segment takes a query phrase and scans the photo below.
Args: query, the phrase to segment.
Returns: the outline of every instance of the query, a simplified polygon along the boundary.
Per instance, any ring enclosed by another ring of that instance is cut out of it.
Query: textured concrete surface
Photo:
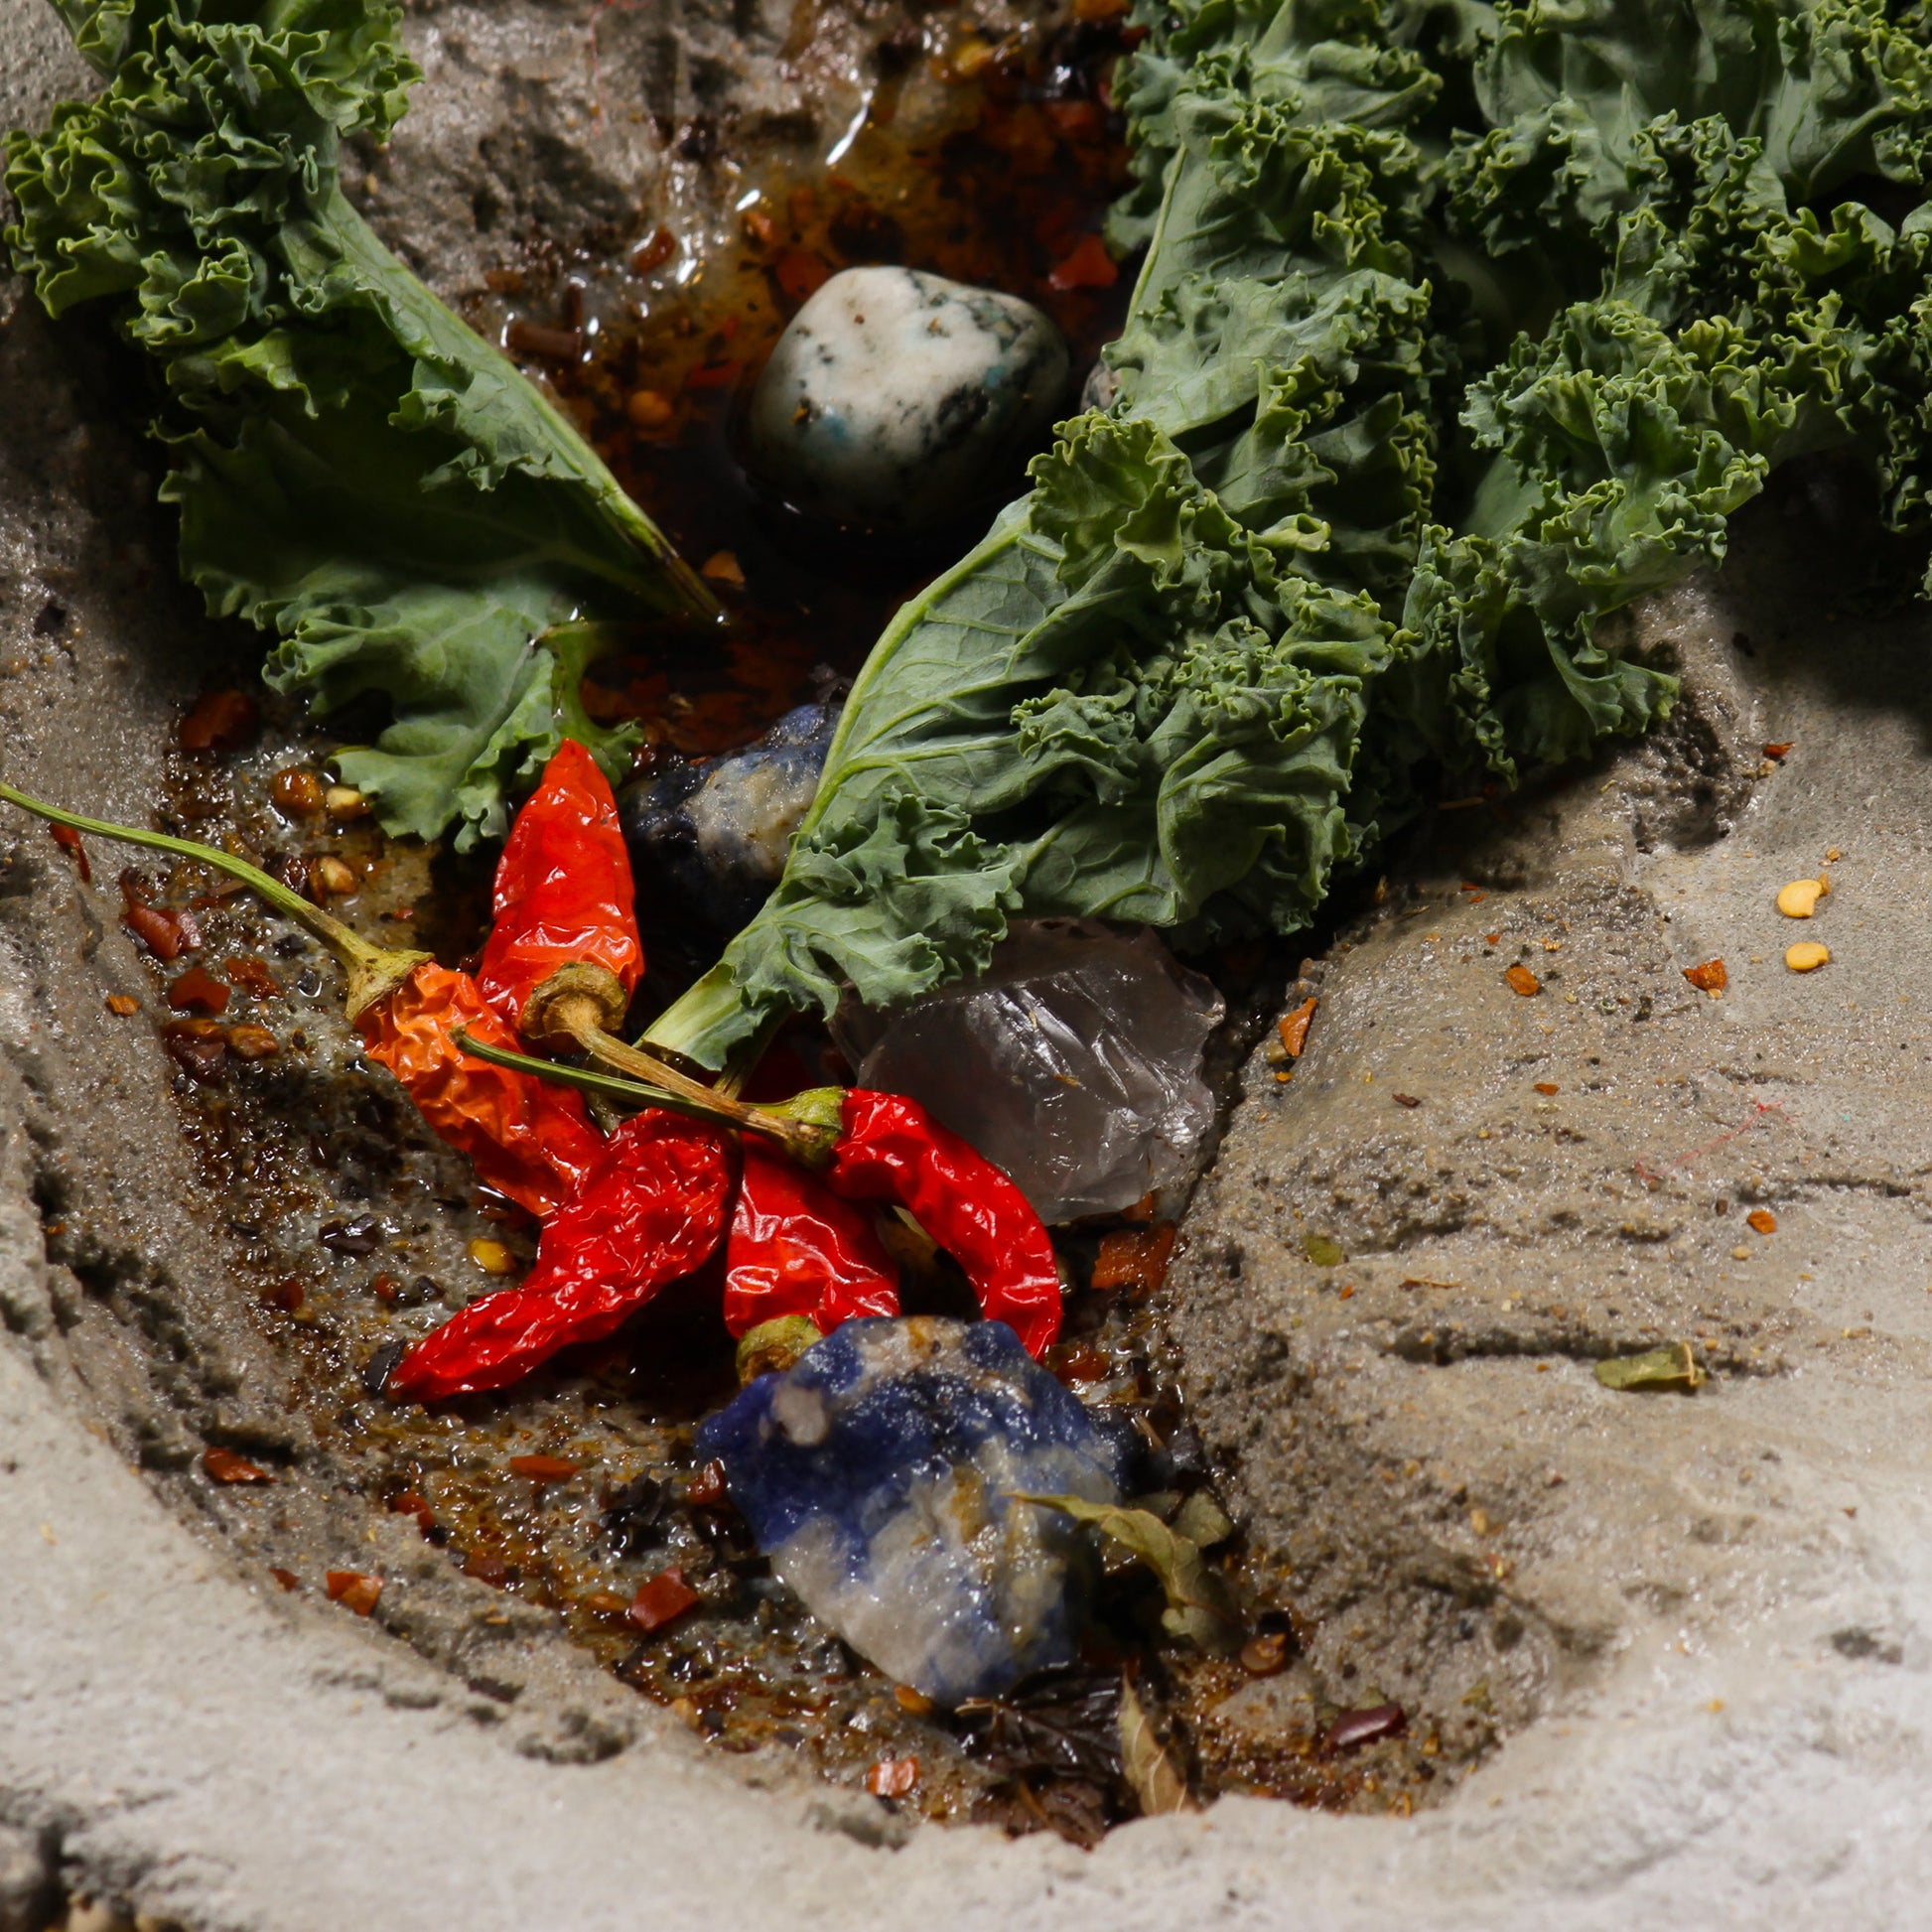
[[[269,1364],[232,1319],[150,1030],[109,1023],[104,993],[153,994],[123,935],[42,837],[0,838],[0,1932],[33,1927],[65,1896],[191,1928],[677,1926],[749,1917],[826,1926],[1475,1928],[1915,1924],[1932,1871],[1926,1349],[1932,1316],[1925,1235],[1925,850],[1932,828],[1924,619],[1856,623],[1792,579],[1794,559],[1837,579],[1863,569],[1856,518],[1802,499],[1760,516],[1737,567],[1643,614],[1641,636],[1684,662],[1695,699],[1672,732],[1490,816],[1455,812],[1392,866],[1384,903],[1316,962],[1317,1026],[1292,1084],[1258,1061],[1174,1276],[1173,1314],[1203,1425],[1254,1536],[1315,1618],[1324,1665],[1502,1742],[1449,1805],[1410,1820],[1330,1819],[1249,1801],[1124,1829],[1089,1856],[1052,1841],[917,1831],[758,1758],[722,1762],[588,1669],[536,1661],[514,1725],[378,1627],[248,1583],[170,1474],[207,1438],[273,1444],[288,1427]],[[9,777],[137,815],[153,793],[170,719],[248,639],[204,622],[174,582],[121,368],[88,330],[53,330],[5,283],[0,302],[0,754]],[[38,5],[0,0],[0,114],[28,121],[86,78]],[[1591,1379],[1592,1359],[1677,1336],[1696,1342],[1715,1378],[1693,1397],[1610,1395]],[[1779,920],[1769,897],[1838,848],[1833,897],[1809,928]],[[609,1755],[563,1762],[541,1726],[619,1712]],[[1801,933],[1832,945],[1833,966],[1800,980],[1776,962]],[[1680,969],[1722,953],[1732,977],[1723,1002],[1692,992]],[[1265,1695],[1243,1695],[1225,1721],[1266,1725]],[[1763,740],[1795,741],[1783,767],[1760,774]],[[1341,1246],[1341,1265],[1308,1262],[1310,1232]],[[1533,999],[1502,984],[1512,962],[1538,972]]]

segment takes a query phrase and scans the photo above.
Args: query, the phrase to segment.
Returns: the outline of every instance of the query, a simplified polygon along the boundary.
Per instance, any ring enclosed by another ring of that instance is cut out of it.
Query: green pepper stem
[[[830,1140],[821,1129],[795,1119],[780,1110],[748,1104],[684,1079],[665,1068],[675,1085],[658,1086],[600,1070],[573,1068],[479,1040],[461,1028],[451,1035],[464,1052],[497,1065],[608,1098],[671,1112],[726,1128],[757,1133],[777,1142],[791,1156],[807,1166],[821,1166],[830,1151]],[[648,1067],[655,1064],[607,1036],[608,1044]]]
[[[380,948],[256,866],[217,848],[175,836],[84,816],[34,798],[0,780],[0,798],[46,820],[98,837],[174,854],[204,863],[250,888],[266,903],[302,927],[332,952],[348,977],[346,1011],[351,1022],[433,956],[427,953]]]

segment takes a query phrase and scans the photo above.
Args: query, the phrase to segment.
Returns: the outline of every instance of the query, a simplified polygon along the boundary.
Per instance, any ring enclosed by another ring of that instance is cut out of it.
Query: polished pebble
[[[765,482],[799,509],[848,525],[901,531],[937,526],[983,507],[990,494],[1016,491],[1024,459],[1041,447],[1064,401],[1068,367],[1066,347],[1050,320],[1023,300],[910,269],[869,266],[841,272],[818,290],[791,321],[759,379],[748,420],[754,465]]]

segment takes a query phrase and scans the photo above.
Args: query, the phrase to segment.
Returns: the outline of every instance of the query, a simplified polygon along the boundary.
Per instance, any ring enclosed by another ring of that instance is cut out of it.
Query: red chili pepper
[[[644,960],[634,910],[630,868],[611,786],[588,750],[566,739],[547,764],[540,785],[520,810],[497,867],[493,897],[494,920],[476,979],[484,998],[514,1028],[531,993],[561,965],[583,961],[607,968],[627,996],[641,975]]]
[[[451,1036],[459,1026],[488,1043],[513,1048],[516,1038],[467,975],[430,963],[416,966],[399,986],[363,1011],[356,1023],[370,1057],[388,1067],[406,1087],[426,1122],[440,1137],[470,1158],[485,1183],[542,1216],[557,1210],[601,1157],[605,1147],[576,1092],[467,1055]]]
[[[788,1315],[806,1315],[825,1333],[854,1316],[895,1315],[899,1312],[897,1272],[866,1216],[830,1191],[821,1179],[750,1141],[744,1149],[742,1177],[729,1235],[723,1311],[728,1332],[741,1337],[761,1323]]]
[[[390,1392],[423,1401],[508,1386],[565,1345],[606,1336],[662,1287],[691,1273],[713,1253],[722,1234],[734,1168],[726,1135],[708,1125],[653,1110],[624,1122],[604,1147],[577,1190],[544,1225],[536,1265],[522,1286],[475,1301],[403,1356],[388,1380]]]
[[[1061,1294],[1050,1237],[1023,1193],[1008,1175],[904,1096],[848,1088],[841,1102],[841,1131],[824,1177],[833,1190],[852,1200],[891,1201],[907,1208],[927,1234],[960,1263],[987,1317],[1008,1321],[1032,1355],[1038,1358],[1057,1335],[1061,1312]]]

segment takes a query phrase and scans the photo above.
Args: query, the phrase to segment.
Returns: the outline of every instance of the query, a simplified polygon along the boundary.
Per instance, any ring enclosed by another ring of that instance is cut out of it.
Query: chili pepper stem
[[[48,821],[92,835],[197,860],[249,887],[266,903],[302,927],[327,948],[343,967],[347,977],[345,1010],[350,1022],[406,979],[415,968],[433,959],[427,952],[381,949],[262,870],[236,856],[200,842],[80,815],[34,798],[0,780],[0,798]]]
[[[772,1139],[804,1167],[821,1167],[829,1158],[837,1130],[793,1117],[787,1103],[779,1109],[751,1105],[677,1075],[614,1039],[608,1042],[628,1057],[606,1062],[624,1065],[627,1071],[650,1069],[644,1080],[655,1083],[662,1072],[671,1079],[656,1085],[600,1071],[571,1067],[480,1041],[461,1028],[452,1036],[465,1052],[495,1064],[638,1106],[657,1108]]]

